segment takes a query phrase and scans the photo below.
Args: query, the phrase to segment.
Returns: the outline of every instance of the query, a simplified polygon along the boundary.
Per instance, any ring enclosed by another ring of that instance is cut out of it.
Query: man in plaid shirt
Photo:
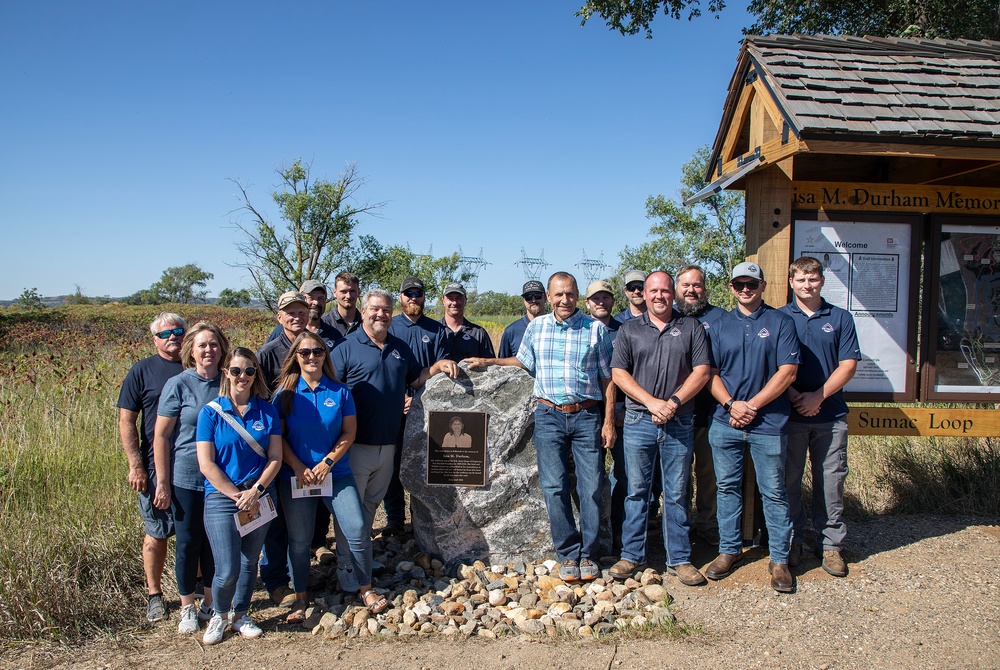
[[[566,581],[593,580],[599,576],[599,532],[604,481],[604,449],[610,449],[615,441],[614,412],[615,391],[611,381],[612,342],[607,327],[578,310],[579,291],[576,280],[570,273],[558,272],[550,277],[546,294],[554,312],[535,318],[527,328],[515,358],[471,358],[466,361],[472,369],[493,365],[516,366],[527,370],[535,379],[534,394],[537,399],[534,438],[540,483],[546,503],[552,537],[560,563],[559,577]],[[580,511],[579,530],[573,515],[570,486],[569,457],[572,452]]]

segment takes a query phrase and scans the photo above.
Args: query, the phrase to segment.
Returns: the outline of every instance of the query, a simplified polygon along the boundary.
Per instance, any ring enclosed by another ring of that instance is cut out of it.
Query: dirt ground
[[[694,631],[679,639],[555,640],[518,637],[493,641],[439,636],[384,640],[366,638],[328,640],[282,623],[282,610],[267,607],[263,591],[258,594],[255,616],[267,633],[253,642],[230,636],[217,646],[205,648],[193,637],[177,637],[174,620],[78,647],[28,646],[4,650],[0,659],[0,668],[208,668],[212,667],[261,668],[475,668],[479,670],[526,668],[872,668],[1000,668],[1000,530],[995,519],[914,516],[881,518],[850,524],[850,576],[840,580],[827,575],[811,557],[798,571],[798,592],[783,596],[769,589],[766,577],[767,558],[758,549],[750,553],[748,562],[725,580],[697,588],[683,587],[669,576],[664,583],[675,599],[672,612]],[[695,561],[702,568],[715,556],[710,547],[696,546]]]

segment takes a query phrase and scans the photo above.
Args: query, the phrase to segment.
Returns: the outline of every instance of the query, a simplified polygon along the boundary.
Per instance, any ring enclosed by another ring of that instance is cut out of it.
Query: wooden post
[[[787,268],[791,260],[791,211],[792,185],[785,172],[773,165],[746,178],[745,221],[748,257],[756,261],[762,268],[767,285],[764,295],[765,302],[773,307],[779,307],[787,303]]]

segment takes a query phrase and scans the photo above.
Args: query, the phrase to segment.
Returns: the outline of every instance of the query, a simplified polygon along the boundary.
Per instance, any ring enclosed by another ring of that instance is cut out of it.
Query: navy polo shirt
[[[348,323],[340,314],[338,307],[334,306],[333,308],[321,317],[321,321],[337,331],[344,337],[360,327],[362,322],[360,310],[356,310],[354,319]]]
[[[697,393],[694,402],[694,426],[702,428],[708,427],[713,413],[718,403],[711,394],[711,381]],[[709,353],[711,357],[711,340],[715,330],[717,321],[726,315],[728,311],[713,305],[706,305],[702,312],[694,316],[701,324],[709,344]]]
[[[748,401],[762,389],[782,365],[799,363],[799,345],[794,323],[788,315],[763,303],[754,313],[745,316],[737,307],[715,323],[711,344],[713,363],[718,369],[722,381],[734,400]],[[783,394],[759,410],[754,420],[742,430],[768,435],[784,435],[791,407],[787,395]],[[728,425],[729,417],[721,404],[714,411],[713,420]]]
[[[843,360],[860,360],[861,356],[853,317],[850,313],[823,300],[818,310],[809,317],[794,300],[779,310],[792,317],[796,331],[802,346],[800,363],[796,379],[792,386],[799,392],[810,392],[820,389]],[[790,420],[803,423],[828,423],[847,415],[848,409],[841,390],[821,403],[818,415],[805,417],[792,410]]]
[[[447,337],[442,324],[423,315],[414,323],[403,314],[399,314],[392,318],[388,333],[405,342],[422,368],[428,368],[438,361],[447,358]]]
[[[524,317],[507,326],[502,335],[498,356],[500,358],[507,358],[516,356],[518,350],[525,331],[530,321],[526,314]]]
[[[701,325],[696,319],[685,316],[674,310],[669,321],[662,330],[652,323],[647,313],[628,321],[620,327],[615,343],[611,366],[628,372],[640,387],[657,399],[666,399],[673,395],[688,378],[694,367],[710,364],[707,338]],[[648,408],[626,395],[626,408],[648,414]],[[677,409],[677,415],[690,414],[694,409],[694,402],[690,400]]]
[[[483,327],[468,320],[464,319],[458,331],[452,331],[442,318],[440,322],[444,328],[443,330],[446,340],[447,358],[456,362],[460,362],[468,358],[475,357],[494,358],[495,354],[493,346],[488,333]]]
[[[382,349],[373,342],[363,328],[359,328],[340,342],[331,355],[335,376],[349,387],[354,398],[358,421],[357,443],[383,445],[395,443],[403,416],[404,403],[407,386],[418,379],[424,367],[419,363],[407,343],[389,333]]]
[[[634,314],[632,314],[630,306],[612,317],[621,324],[623,324],[632,319],[637,318]]]
[[[316,333],[327,344],[328,348],[332,349],[338,340],[342,339],[343,335],[339,329],[322,320]],[[283,333],[283,328],[280,324],[273,329],[268,338],[268,342],[278,339]]]
[[[212,442],[215,448],[215,462],[236,487],[256,482],[260,477],[267,462],[266,457],[261,457],[215,409],[206,404],[199,414],[196,437],[198,442]],[[269,447],[271,434],[281,436],[281,427],[278,413],[270,403],[260,398],[251,397],[249,405],[242,418],[236,412],[229,397],[220,396],[217,400],[223,411],[231,415],[257,442],[266,454]],[[217,489],[206,477],[205,490],[206,497]]]
[[[292,400],[291,412],[285,415],[282,397],[285,391],[281,391],[274,397],[274,404],[285,424],[285,437],[290,448],[308,469],[320,463],[331,451],[341,436],[343,417],[356,415],[353,397],[346,385],[332,380],[324,375],[314,389],[301,376]],[[335,478],[351,474],[349,460],[346,455],[335,461],[329,475]],[[288,480],[295,474],[289,465],[283,464],[279,476]]]

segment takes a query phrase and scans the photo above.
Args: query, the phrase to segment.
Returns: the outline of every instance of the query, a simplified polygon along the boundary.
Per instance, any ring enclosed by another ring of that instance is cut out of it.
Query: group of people
[[[629,271],[624,280],[629,305],[615,316],[613,290],[606,281],[592,282],[584,295],[588,316],[578,308],[579,288],[572,274],[556,272],[545,286],[533,279],[522,286],[525,316],[504,330],[497,358],[487,331],[465,318],[466,289],[456,282],[443,289],[444,316],[437,322],[424,314],[425,288],[420,278],[406,277],[399,290],[401,313],[393,317],[396,295],[376,288],[359,297],[359,278],[347,271],[336,276],[330,312],[327,285],[312,279],[278,297],[276,330],[258,351],[234,346],[217,326],[201,321],[190,328],[178,314],[160,313],[150,325],[156,354],[134,364],[123,383],[118,403],[120,433],[146,530],[142,551],[148,591],[147,619],[155,621],[167,616],[161,585],[169,536],[176,535],[176,576],[181,605],[178,631],[195,634],[206,620],[205,644],[219,643],[228,628],[248,639],[262,634],[248,613],[258,573],[274,602],[288,607],[287,621],[302,621],[307,608],[310,556],[329,551],[325,544],[332,516],[339,586],[377,614],[389,607],[385,596],[372,589],[372,527],[378,505],[386,506],[385,537],[403,531],[405,508],[399,469],[403,425],[413,395],[436,373],[457,377],[460,360],[474,370],[490,365],[518,365],[534,377],[536,451],[539,476],[562,580],[592,580],[599,575],[601,507],[606,479],[605,453],[611,452],[611,518],[618,561],[608,572],[615,579],[628,579],[646,564],[646,522],[661,488],[667,570],[688,586],[706,579],[691,563],[690,527],[719,545],[720,554],[704,571],[711,580],[726,577],[742,559],[741,482],[745,449],[753,458],[769,534],[771,585],[780,592],[795,589],[789,566],[800,560],[806,521],[801,502],[801,481],[807,453],[812,462],[814,526],[822,538],[823,568],[844,576],[843,480],[846,475],[846,408],[840,391],[853,375],[859,354],[851,316],[821,299],[822,264],[802,257],[788,269],[794,300],[779,311],[763,303],[764,279],[758,264],[740,263],[729,282],[738,305],[731,313],[709,304],[703,269],[693,265],[677,273]],[[696,510],[689,509],[692,459],[696,477]],[[580,523],[573,513],[572,474]]]

